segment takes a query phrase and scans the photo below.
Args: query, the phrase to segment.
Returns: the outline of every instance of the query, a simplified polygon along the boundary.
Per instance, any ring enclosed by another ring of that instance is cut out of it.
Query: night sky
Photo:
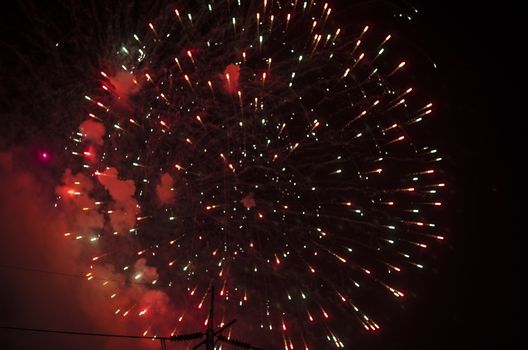
[[[413,74],[436,106],[433,119],[420,137],[437,146],[445,158],[441,166],[448,189],[443,196],[444,207],[440,216],[446,239],[428,250],[426,255],[427,269],[405,278],[409,294],[399,307],[388,306],[381,334],[356,336],[346,349],[506,349],[512,347],[519,334],[520,304],[520,234],[522,183],[520,179],[522,114],[520,108],[523,69],[520,65],[521,23],[519,14],[508,5],[462,5],[451,2],[413,3],[421,12],[409,23],[395,19],[388,27],[396,28],[396,37],[417,52],[413,61],[420,62]],[[47,8],[45,14],[36,14],[28,2],[22,2],[0,15],[0,273],[0,326],[127,334],[135,332],[134,324],[116,324],[110,314],[93,310],[108,311],[104,296],[84,284],[85,266],[74,266],[81,254],[66,240],[47,237],[68,231],[69,215],[51,209],[53,194],[61,179],[66,163],[59,155],[65,141],[77,127],[75,121],[60,117],[61,113],[74,113],[71,108],[58,112],[55,107],[84,94],[81,89],[65,91],[60,87],[61,81],[46,70],[53,57],[46,57],[46,49],[40,46],[43,28],[50,33],[59,33],[70,26],[71,18],[63,18],[60,6]],[[109,342],[103,338],[42,334],[0,329],[0,349],[35,349],[39,348],[78,349],[159,348],[159,343],[131,341]],[[346,11],[355,11],[361,15],[370,4],[355,7],[344,1],[328,1],[336,8],[346,9],[336,15],[340,19],[347,18]],[[382,6],[410,9],[409,3],[393,2]],[[164,306],[164,295],[152,293],[151,299]],[[133,300],[135,294],[145,290],[132,290],[127,297]],[[53,18],[55,23],[44,23],[42,18]],[[144,274],[152,273],[149,267],[142,266]],[[431,62],[436,62],[438,69],[431,69]],[[79,66],[72,70],[83,71],[86,67]],[[44,92],[42,85],[52,88]],[[169,312],[161,305],[160,312]]]

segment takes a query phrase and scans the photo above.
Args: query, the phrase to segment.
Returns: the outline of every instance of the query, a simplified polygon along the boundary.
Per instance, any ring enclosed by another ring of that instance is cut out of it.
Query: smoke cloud
[[[167,295],[162,291],[149,287],[158,277],[157,269],[148,265],[145,258],[138,259],[133,267],[133,273],[141,276],[133,281],[109,262],[91,264],[95,256],[104,259],[107,252],[102,251],[94,239],[104,225],[104,217],[94,207],[94,202],[89,195],[95,184],[83,175],[66,170],[62,178],[62,185],[55,187],[56,195],[52,190],[56,181],[48,172],[25,160],[24,151],[13,151],[0,154],[0,276],[2,283],[0,290],[0,325],[16,327],[138,335],[138,330],[156,329],[170,333],[175,322],[176,312]],[[159,344],[148,340],[129,340],[0,330],[0,349],[29,348],[67,348],[80,349],[159,348]],[[134,224],[135,220],[125,215],[126,210],[137,214],[137,205],[133,198],[134,184],[130,181],[118,180],[116,170],[110,169],[97,179],[107,188],[113,199],[120,219],[110,216],[112,225],[122,229]]]

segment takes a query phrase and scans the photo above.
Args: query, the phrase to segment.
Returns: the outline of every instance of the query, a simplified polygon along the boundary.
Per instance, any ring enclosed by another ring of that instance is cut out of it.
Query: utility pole
[[[224,325],[215,331],[214,328],[214,287],[213,285],[209,291],[211,298],[208,322],[208,326],[205,333],[205,340],[204,340],[193,347],[193,350],[196,350],[205,344],[205,350],[215,350],[215,338],[219,341],[233,345],[240,348],[251,350],[264,350],[244,342],[223,336],[221,333],[225,330],[233,325],[236,321],[236,318]],[[196,339],[203,337],[204,333],[200,332],[185,334],[169,337],[170,341],[182,341]]]
[[[214,300],[215,290],[214,286],[212,286],[210,291],[211,299],[209,315],[208,323],[208,327],[206,333],[206,350],[214,350],[214,336],[215,336],[213,327],[214,321]]]

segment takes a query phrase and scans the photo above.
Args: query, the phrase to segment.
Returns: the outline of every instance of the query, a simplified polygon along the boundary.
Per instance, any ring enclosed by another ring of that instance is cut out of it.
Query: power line
[[[35,332],[43,333],[62,334],[70,335],[87,336],[103,337],[120,338],[137,339],[160,340],[162,350],[166,350],[166,341],[176,342],[179,341],[186,341],[201,338],[204,334],[201,332],[192,333],[188,334],[182,334],[174,336],[169,337],[149,336],[125,335],[118,334],[100,333],[87,332],[69,331],[59,330],[43,329],[20,327],[4,326],[0,326],[0,329]]]
[[[233,325],[237,320],[233,320],[215,331],[213,327],[214,303],[214,285],[209,291],[211,298],[211,302],[208,323],[208,327],[205,333],[198,332],[167,337],[149,336],[125,335],[118,334],[100,333],[56,330],[6,326],[0,326],[0,329],[35,332],[87,336],[107,337],[120,338],[139,339],[160,340],[162,350],[166,350],[166,341],[187,341],[201,338],[205,335],[206,339],[193,347],[193,350],[197,349],[205,344],[207,350],[213,350],[215,345],[215,338],[219,341],[233,345],[240,348],[256,350],[263,350],[248,343],[226,337],[220,334],[225,330]],[[71,277],[79,277],[78,275],[74,275],[50,272],[43,270],[19,268],[10,266],[8,268],[20,269],[24,270],[64,275]],[[0,265],[0,268],[6,268],[6,265]]]
[[[91,336],[106,337],[123,338],[138,339],[148,339],[150,340],[155,339],[166,340],[170,340],[170,337],[161,337],[153,336],[149,337],[147,336],[125,335],[114,334],[102,333],[82,332],[70,331],[58,330],[42,329],[32,328],[18,327],[4,326],[0,326],[1,329],[35,332],[46,333],[64,334],[71,335]]]

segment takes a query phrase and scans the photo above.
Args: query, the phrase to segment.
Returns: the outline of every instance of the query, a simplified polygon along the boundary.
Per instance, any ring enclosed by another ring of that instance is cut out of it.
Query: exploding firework
[[[61,206],[72,210],[71,231],[64,235],[83,246],[92,265],[86,277],[102,283],[115,307],[116,318],[137,317],[144,320],[142,332],[152,335],[185,330],[208,322],[204,301],[211,285],[217,286],[221,305],[219,324],[236,317],[240,320],[233,334],[271,348],[298,348],[345,347],[347,340],[362,332],[377,332],[381,326],[375,305],[388,299],[403,299],[406,294],[398,276],[408,270],[424,268],[419,257],[430,242],[443,239],[434,223],[428,220],[442,203],[438,198],[442,186],[436,149],[414,144],[408,134],[430,115],[433,106],[418,95],[405,77],[408,66],[399,53],[391,53],[392,36],[364,25],[343,29],[332,19],[333,10],[328,3],[312,1],[226,1],[162,5],[162,11],[119,44],[101,51],[110,53],[99,60],[99,74],[86,84],[83,119],[66,149],[72,157],[71,166],[57,190]],[[161,306],[160,293],[169,310]]]

